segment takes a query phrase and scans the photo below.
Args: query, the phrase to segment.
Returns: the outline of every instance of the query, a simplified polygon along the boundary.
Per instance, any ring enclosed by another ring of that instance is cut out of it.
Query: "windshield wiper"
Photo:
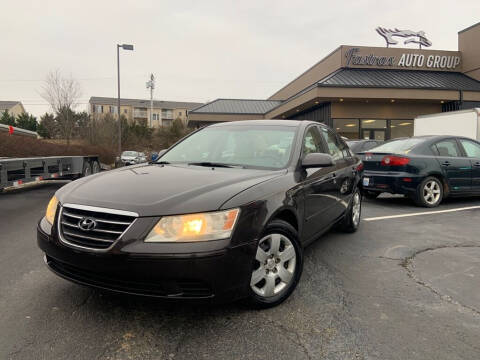
[[[217,167],[230,168],[239,167],[237,166],[222,163],[210,162],[190,162],[192,163],[188,163],[188,165],[200,166],[209,167]]]

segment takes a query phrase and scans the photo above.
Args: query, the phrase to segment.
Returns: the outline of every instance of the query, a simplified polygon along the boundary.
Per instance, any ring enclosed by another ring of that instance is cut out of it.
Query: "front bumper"
[[[80,284],[117,292],[170,299],[202,300],[219,302],[230,301],[244,297],[248,294],[252,265],[256,249],[255,240],[230,248],[230,240],[223,240],[216,245],[222,248],[211,251],[179,254],[155,253],[151,251],[151,244],[146,244],[145,252],[140,251],[143,242],[139,240],[134,252],[118,251],[119,244],[114,252],[95,253],[72,248],[60,242],[53,227],[51,236],[45,228],[45,221],[40,221],[37,228],[37,243],[45,254],[45,263],[54,273],[66,279]]]
[[[408,173],[400,172],[394,172],[364,171],[362,182],[363,190],[377,192],[385,192],[395,194],[403,194],[407,195],[415,192],[418,185],[421,182],[422,178]],[[366,185],[364,179],[369,178],[368,185]]]

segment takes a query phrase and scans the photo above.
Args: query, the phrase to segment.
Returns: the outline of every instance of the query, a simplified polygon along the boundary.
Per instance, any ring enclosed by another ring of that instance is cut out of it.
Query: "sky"
[[[345,1],[281,1],[244,0],[236,1],[95,0],[23,1],[3,0],[0,27],[2,49],[0,56],[0,100],[21,100],[28,112],[38,116],[49,110],[49,104],[40,96],[47,72],[58,69],[66,76],[71,76],[79,81],[82,91],[77,110],[85,110],[90,96],[117,97],[116,70],[116,43],[134,44],[134,51],[121,51],[121,97],[149,99],[150,95],[145,84],[152,72],[156,77],[155,100],[207,102],[219,98],[240,98],[265,99],[341,45],[385,46],[385,41],[375,31],[376,26],[423,31],[433,44],[432,49],[457,50],[457,32],[480,21],[480,0],[378,1],[367,0]]]

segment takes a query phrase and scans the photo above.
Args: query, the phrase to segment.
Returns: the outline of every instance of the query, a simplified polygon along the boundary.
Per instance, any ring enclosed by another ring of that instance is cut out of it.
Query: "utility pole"
[[[150,76],[150,81],[146,82],[146,88],[149,89],[150,89],[150,109],[149,126],[150,128],[153,127],[153,91],[155,87],[155,78],[153,74],[153,72]]]

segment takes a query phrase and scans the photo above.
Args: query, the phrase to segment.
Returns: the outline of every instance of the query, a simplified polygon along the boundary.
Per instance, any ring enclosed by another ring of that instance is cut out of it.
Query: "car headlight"
[[[47,207],[45,217],[48,222],[53,225],[54,219],[55,217],[58,204],[58,198],[57,200],[56,196],[53,196],[49,202]]]
[[[233,209],[224,211],[171,216],[166,216],[161,218],[145,239],[145,242],[191,242],[224,239],[230,237],[233,230],[239,214],[239,209]]]

